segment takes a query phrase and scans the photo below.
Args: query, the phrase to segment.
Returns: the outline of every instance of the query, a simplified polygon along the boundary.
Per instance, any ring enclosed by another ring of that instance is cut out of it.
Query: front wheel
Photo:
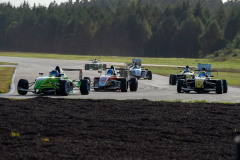
[[[179,80],[177,84],[177,91],[178,93],[182,93],[182,88],[184,84],[184,81],[183,80]]]
[[[222,94],[223,89],[222,80],[218,80],[216,83],[216,93],[218,94]]]
[[[122,78],[124,79],[121,79],[121,83],[120,86],[121,92],[127,92],[127,82],[126,78]]]
[[[81,82],[81,84],[80,91],[82,95],[88,95],[90,91],[90,83],[88,79],[83,79]]]
[[[22,95],[26,95],[27,93],[27,91],[23,91],[20,89],[29,89],[28,81],[25,79],[20,79],[18,83],[17,89],[19,94]]]
[[[223,93],[227,93],[228,89],[228,85],[227,80],[222,80],[223,84]]]
[[[59,90],[61,95],[64,96],[68,96],[70,91],[70,83],[66,80],[61,80],[60,83]]]

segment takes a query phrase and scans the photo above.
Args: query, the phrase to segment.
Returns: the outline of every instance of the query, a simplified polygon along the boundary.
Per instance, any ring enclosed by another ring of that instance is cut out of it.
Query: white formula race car
[[[141,58],[136,58],[134,59],[133,57],[132,62],[133,63],[127,64],[129,68],[129,77],[134,77],[138,79],[142,79],[140,78],[145,79],[152,80],[152,71],[148,71],[150,70],[143,68],[145,67],[141,67]]]
[[[169,79],[169,84],[172,85],[177,85],[175,84],[179,81],[177,80],[184,79],[193,79],[194,77],[194,72],[190,71],[190,67],[187,65],[185,68],[183,67],[177,67],[177,69],[183,69],[184,68],[184,69],[183,71],[179,71],[182,73],[178,74],[170,74]]]

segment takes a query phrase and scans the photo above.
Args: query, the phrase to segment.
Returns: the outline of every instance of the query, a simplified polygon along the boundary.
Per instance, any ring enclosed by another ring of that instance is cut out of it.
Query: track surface
[[[24,100],[13,100],[0,98],[0,159],[88,159],[116,159],[120,160],[137,159],[166,159],[193,160],[199,159],[206,160],[232,160],[235,156],[233,138],[239,134],[240,124],[239,104],[228,104],[178,103],[156,102],[145,100],[106,100],[72,99],[67,99],[38,97]],[[11,131],[19,133],[19,137],[11,136]]]
[[[139,80],[139,87],[137,92],[130,92],[125,93],[119,92],[96,92],[92,90],[89,95],[81,95],[78,90],[74,90],[74,93],[64,98],[82,98],[105,99],[117,99],[121,100],[128,99],[138,99],[161,100],[174,100],[178,99],[184,101],[205,100],[211,102],[229,102],[236,103],[240,102],[240,97],[239,99],[240,91],[240,87],[233,87],[229,86],[229,90],[227,94],[218,95],[214,93],[204,94],[198,94],[193,92],[189,94],[179,94],[176,90],[176,86],[172,86],[167,83],[170,78],[154,74],[153,75],[153,80]],[[49,59],[31,58],[9,57],[0,56],[0,62],[7,62],[18,63],[17,67],[16,74],[14,81],[15,88],[17,84],[19,79],[26,79],[30,82],[34,82],[35,78],[39,77],[39,73],[44,73],[45,76],[58,65],[63,68],[84,68],[85,63],[89,63],[89,61],[58,60]],[[21,98],[29,98],[39,96],[28,92],[27,96],[22,96],[18,95],[16,89],[13,91],[15,92],[8,94],[0,95],[0,97]],[[87,71],[83,70],[83,76],[92,78],[100,74],[95,71]],[[78,79],[78,72],[74,72],[64,71],[71,79]],[[63,98],[60,96],[50,96],[56,98]],[[113,63],[107,63],[108,67]]]

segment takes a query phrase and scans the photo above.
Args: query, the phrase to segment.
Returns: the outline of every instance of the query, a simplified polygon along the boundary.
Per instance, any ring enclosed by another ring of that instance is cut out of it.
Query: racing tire
[[[124,79],[121,79],[121,83],[120,86],[121,92],[127,92],[127,82],[126,78],[122,78]]]
[[[223,85],[222,80],[217,80],[216,85],[216,93],[218,94],[222,94],[223,90]]]
[[[107,66],[106,64],[103,64],[103,70],[106,70]]]
[[[223,86],[223,93],[227,93],[228,89],[228,85],[227,80],[222,80]]]
[[[152,80],[152,71],[148,71],[146,76],[148,77],[148,80]]]
[[[90,83],[88,79],[83,79],[81,82],[81,84],[80,91],[82,95],[88,95],[90,91]]]
[[[68,96],[70,91],[70,85],[69,81],[65,80],[61,80],[60,82],[59,89],[60,95],[64,96]]]
[[[184,81],[183,80],[179,80],[177,84],[177,91],[178,93],[182,93],[182,88],[184,84]]]
[[[91,83],[91,79],[89,77],[85,77],[82,79],[86,79],[89,80],[90,84]]]
[[[169,83],[171,86],[171,80],[172,82],[171,78],[172,80],[172,74],[170,74],[169,79]]]
[[[85,70],[89,70],[89,64],[85,64]]]
[[[28,81],[25,79],[20,79],[18,82],[17,91],[18,89],[18,94],[22,95],[26,95],[27,93],[27,91],[23,91],[19,89],[29,89]]]
[[[130,81],[130,91],[137,91],[138,87],[138,82],[136,78],[131,78]]]
[[[171,85],[176,85],[177,79],[177,75],[172,75],[171,81]]]

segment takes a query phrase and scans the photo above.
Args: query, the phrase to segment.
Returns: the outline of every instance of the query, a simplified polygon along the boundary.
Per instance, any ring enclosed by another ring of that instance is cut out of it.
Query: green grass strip
[[[0,65],[17,65],[17,63],[12,63],[4,62],[0,62]]]
[[[197,67],[197,63],[207,63],[212,64],[212,68],[218,70],[218,79],[225,79],[227,80],[229,85],[236,86],[240,86],[240,80],[239,82],[240,72],[240,58],[238,57],[220,58],[201,59],[187,58],[150,58],[142,57],[142,64],[165,65],[185,66],[188,65],[193,67]],[[96,58],[101,61],[104,62],[112,62],[131,63],[131,59],[134,58],[138,58],[136,57],[131,57],[109,56],[98,56],[90,55],[92,56],[86,55],[73,55],[45,53],[19,52],[0,52],[0,56],[21,57],[44,58],[53,59],[72,60],[87,61],[92,60]],[[148,69],[152,70],[153,73],[159,74],[165,76],[169,76],[169,74],[178,74],[181,72],[175,67],[159,67],[149,66]],[[217,73],[212,73],[215,77],[213,78],[217,78]]]
[[[9,92],[12,78],[13,75],[15,70],[15,67],[0,67],[0,93],[5,93]]]
[[[220,68],[239,69],[240,67],[240,58],[238,57],[232,57],[224,59],[220,58],[203,59],[189,58],[153,58],[141,57],[142,59],[142,63],[145,64],[166,65],[170,65],[185,66],[187,65],[196,67],[198,62],[199,63],[207,63],[212,64],[212,68]],[[23,52],[0,52],[0,56],[19,57],[23,57],[42,58],[55,59],[70,60],[74,60],[87,61],[92,60],[96,58],[103,62],[116,62],[127,63],[131,63],[131,59],[132,57],[109,56],[105,56],[85,55],[81,55],[61,54],[43,53]],[[137,58],[139,57],[135,57],[133,58]]]

